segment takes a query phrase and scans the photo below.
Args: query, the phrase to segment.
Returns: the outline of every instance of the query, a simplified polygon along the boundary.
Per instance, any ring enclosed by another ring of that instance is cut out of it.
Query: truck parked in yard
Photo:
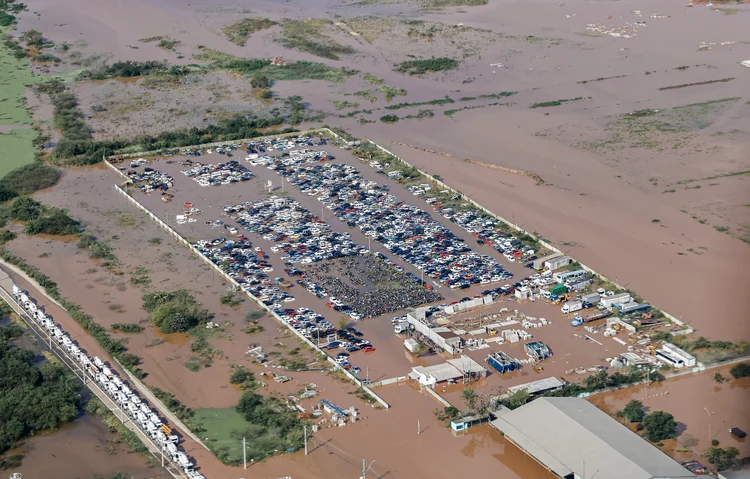
[[[603,311],[586,317],[576,316],[572,322],[571,320],[571,325],[575,327],[580,326],[600,319],[604,319],[612,314],[608,311]]]
[[[394,324],[394,331],[397,335],[398,334],[405,332],[409,330],[410,325],[408,321],[398,321],[400,322]]]
[[[570,301],[566,303],[561,307],[561,311],[563,314],[567,314],[573,312],[583,309],[583,306],[582,301]]]

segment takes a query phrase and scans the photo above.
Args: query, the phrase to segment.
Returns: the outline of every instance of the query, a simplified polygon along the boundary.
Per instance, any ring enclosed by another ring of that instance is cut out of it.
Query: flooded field
[[[297,0],[255,2],[250,9],[209,0],[66,1],[28,0],[13,36],[35,28],[54,44],[61,65],[34,63],[34,71],[99,70],[118,61],[167,61],[169,65],[200,65],[195,75],[69,83],[96,138],[122,138],[176,128],[209,126],[238,112],[264,115],[293,95],[303,97],[308,115],[378,143],[505,218],[536,234],[714,340],[750,340],[747,265],[750,216],[748,192],[750,103],[743,60],[750,59],[749,5],[699,5],[631,0],[619,2],[466,2]],[[355,386],[319,371],[293,372],[289,382],[277,383],[261,373],[282,371],[275,361],[292,358],[298,341],[271,317],[245,321],[258,308],[247,299],[232,307],[221,303],[229,285],[113,189],[123,178],[101,166],[67,169],[58,187],[34,195],[43,203],[66,209],[112,247],[121,264],[113,272],[68,241],[22,235],[4,246],[57,281],[62,295],[79,304],[101,324],[138,323],[146,329],[138,334],[111,333],[142,359],[147,384],[169,391],[189,407],[227,409],[236,404],[241,392],[228,381],[232,366],[243,364],[269,385],[261,393],[295,394],[314,383],[319,395],[300,404],[308,410],[319,398],[360,410],[362,421],[316,432],[309,455],[297,452],[251,465],[249,471],[222,466],[211,453],[189,442],[187,448],[208,477],[359,477],[364,458],[372,476],[418,478],[492,474],[504,478],[546,478],[544,470],[487,426],[474,428],[458,438],[433,416],[440,403],[406,383],[377,389],[393,408],[377,411],[352,394]],[[748,428],[746,380],[714,383],[712,372],[591,397],[594,403],[612,414],[634,397],[673,414],[680,425],[678,441],[665,443],[664,450],[682,459],[705,450],[710,438],[739,448],[743,457],[750,451],[727,434],[728,427]],[[134,190],[133,196],[192,242],[227,235],[204,222],[223,219],[223,205],[268,197],[262,186],[268,182],[329,223],[335,233],[351,232],[354,242],[382,252],[365,237],[264,167],[251,168],[257,178],[239,185],[203,189],[180,173],[179,163],[150,165],[175,177],[172,203]],[[503,300],[480,311],[495,315],[502,307],[551,322],[529,331],[555,353],[538,373],[527,367],[508,375],[493,374],[473,386],[483,393],[550,376],[575,381],[630,346],[594,333],[588,341],[553,304]],[[58,433],[28,441],[26,478],[59,472],[76,478],[121,471],[142,478],[155,476],[133,455],[106,455],[107,433],[87,418]],[[220,329],[204,333],[217,354],[208,363],[191,352],[192,336],[156,333],[141,306],[144,291],[187,289],[211,312]],[[399,311],[355,324],[377,351],[353,353],[352,362],[372,382],[406,375],[413,366],[443,363],[442,355],[413,358],[389,322]],[[278,57],[291,61],[321,62],[334,70],[324,79],[277,77],[270,80],[271,99],[250,84],[249,72],[225,67],[243,59]],[[335,150],[336,161],[355,165],[364,178],[388,185],[399,200],[433,211],[422,201],[342,150]],[[530,274],[446,219],[432,215],[479,253],[491,256],[518,279]],[[1,138],[19,165],[31,161],[31,129],[17,129]],[[296,284],[291,308],[308,307],[335,323],[341,316]],[[36,122],[57,141],[47,98],[26,92]],[[45,301],[52,315],[90,352],[100,349],[64,312]],[[465,352],[483,366],[488,353],[498,350],[523,358],[522,342]],[[441,57],[441,71],[409,72],[398,62]],[[458,291],[432,283],[447,303],[479,293],[483,288]],[[272,368],[253,363],[247,349],[259,346],[275,356]],[[196,223],[175,224],[187,201],[203,211]],[[234,22],[248,17],[267,20],[259,31],[239,33]],[[30,123],[16,106],[0,132]],[[463,408],[458,385],[437,389],[451,403]],[[16,95],[31,77],[19,69],[9,94]],[[57,463],[62,453],[77,459],[74,472]],[[418,276],[420,270],[385,252],[395,264]],[[279,255],[270,254],[275,276],[285,269]],[[272,244],[256,236],[250,239],[267,252]],[[200,158],[216,164],[226,158],[215,154]]]
[[[141,454],[129,453],[126,446],[117,443],[117,435],[109,432],[106,427],[98,417],[84,415],[57,431],[29,439],[7,454],[24,454],[23,464],[20,468],[8,470],[3,474],[22,473],[23,477],[36,478],[50,477],[69,478],[91,478],[98,475],[108,478],[120,472],[124,477],[136,479],[162,479],[167,476],[171,477],[160,472],[159,468],[147,465],[145,457]]]

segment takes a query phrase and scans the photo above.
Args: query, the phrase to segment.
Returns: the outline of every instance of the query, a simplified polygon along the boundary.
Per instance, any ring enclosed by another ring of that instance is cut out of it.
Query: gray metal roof
[[[681,465],[589,402],[579,398],[539,398],[515,410],[502,413],[492,424],[521,448],[561,477],[574,473],[582,479],[677,479],[696,477]]]

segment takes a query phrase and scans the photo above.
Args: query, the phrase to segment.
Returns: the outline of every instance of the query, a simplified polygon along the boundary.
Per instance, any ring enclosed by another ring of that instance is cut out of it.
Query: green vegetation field
[[[22,94],[26,85],[34,82],[35,78],[30,71],[26,69],[24,60],[15,59],[4,45],[0,50],[0,125],[32,125],[32,120],[22,101]],[[36,135],[34,129],[17,129],[4,134],[0,134],[0,149],[3,159],[0,163],[0,178],[17,167],[33,162],[34,149],[31,142]]]
[[[201,433],[202,437],[208,438],[207,444],[218,457],[225,456],[224,463],[241,463],[243,457],[242,450],[242,432],[250,426],[241,413],[237,412],[234,407],[221,409],[217,408],[196,409],[192,423],[206,430]]]
[[[37,135],[36,131],[30,128],[22,128],[9,131],[9,132],[0,134],[0,151],[3,159],[0,163],[0,178],[4,177],[10,171],[27,164],[31,164],[34,160],[34,149],[32,145],[32,141]]]

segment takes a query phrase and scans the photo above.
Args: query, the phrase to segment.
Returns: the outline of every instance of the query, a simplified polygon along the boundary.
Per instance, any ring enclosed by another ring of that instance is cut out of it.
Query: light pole
[[[707,413],[708,419],[709,443],[710,445],[711,439],[711,423],[710,421],[711,413],[706,406],[704,409]]]
[[[362,475],[360,479],[366,479],[366,474],[372,467],[372,465],[377,461],[373,460],[370,464],[369,466],[370,467],[366,466],[366,461],[367,460],[363,459],[362,468]]]

